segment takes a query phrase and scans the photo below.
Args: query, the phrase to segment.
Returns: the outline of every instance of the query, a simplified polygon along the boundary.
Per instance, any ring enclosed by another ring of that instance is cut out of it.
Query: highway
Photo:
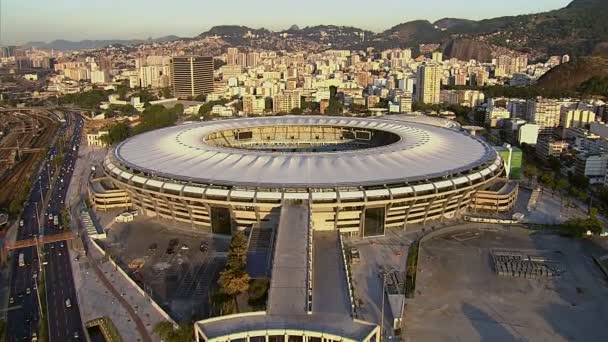
[[[30,341],[37,331],[39,316],[39,307],[36,295],[33,276],[37,274],[39,269],[38,256],[35,247],[28,247],[13,251],[10,266],[12,270],[10,282],[9,309],[7,316],[7,335],[9,341]],[[37,176],[33,180],[30,195],[24,207],[19,226],[16,239],[21,240],[30,239],[39,234],[39,224],[36,213],[43,209],[43,199],[48,194],[51,177],[51,167],[49,161],[56,153],[56,145],[55,143],[48,153]],[[25,266],[20,266],[18,255],[24,253]],[[67,127],[61,127],[57,136],[64,135]]]
[[[39,234],[39,227],[43,226],[45,235],[52,235],[63,231],[53,223],[53,217],[60,214],[65,205],[64,201],[77,155],[83,123],[81,118],[77,114],[75,122],[71,124],[72,116],[68,115],[66,124],[59,130],[58,137],[69,134],[71,138],[65,149],[65,155],[62,168],[53,174],[57,176],[47,207],[42,200],[48,195],[51,178],[51,161],[57,153],[57,143],[50,149],[38,175],[33,179],[31,192],[28,200],[25,204],[17,236],[17,240],[31,239]],[[48,306],[49,336],[52,342],[85,340],[75,292],[69,255],[66,242],[54,242],[43,247],[41,253],[45,254],[46,295]],[[11,279],[9,305],[7,317],[7,335],[9,341],[29,341],[36,340],[38,324],[40,314],[34,279],[38,274],[40,265],[38,261],[38,256],[35,246],[15,250],[11,259]],[[24,255],[25,265],[19,266],[19,253]],[[41,211],[45,214],[41,216],[43,222],[38,222],[37,213]],[[71,125],[75,131],[68,132]],[[65,303],[69,299],[69,308]]]
[[[48,263],[45,267],[46,282],[46,295],[48,306],[49,336],[51,342],[75,341],[85,339],[77,301],[67,243],[63,242],[56,242],[45,245],[43,249]],[[77,157],[83,123],[81,117],[76,115],[72,137],[65,153],[64,164],[60,171],[47,211],[47,221],[45,235],[51,235],[63,232],[59,225],[55,225],[52,218],[56,216],[61,217],[61,212],[66,206],[65,200]]]

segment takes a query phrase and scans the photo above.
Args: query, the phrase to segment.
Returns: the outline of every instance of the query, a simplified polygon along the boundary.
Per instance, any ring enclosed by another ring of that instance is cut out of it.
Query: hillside
[[[57,40],[49,42],[29,42],[23,45],[26,47],[34,47],[42,49],[51,49],[63,51],[69,51],[89,49],[96,49],[103,48],[110,45],[135,45],[150,42],[156,42],[160,43],[167,42],[179,39],[177,36],[167,36],[154,39],[147,39],[111,40],[85,40],[79,41]]]
[[[558,66],[550,70],[538,80],[537,85],[541,88],[549,90],[575,90],[584,82],[593,77],[608,77],[608,58],[600,57],[581,57],[570,62]]]
[[[499,47],[529,53],[530,59],[545,58],[549,55],[569,54],[573,56],[583,56],[593,54],[608,54],[608,0],[574,0],[564,8],[542,13],[501,17],[477,21],[454,18],[444,18],[432,23],[426,20],[415,20],[396,25],[385,31],[377,33],[354,27],[326,25],[299,28],[295,25],[287,30],[275,32],[263,28],[257,29],[236,25],[217,26],[193,38],[200,40],[214,39],[222,45],[256,49],[268,49],[292,51],[320,51],[330,49],[352,49],[357,50],[373,47],[380,49],[409,47],[416,51],[419,45],[428,43],[441,44],[447,56],[463,59],[475,58],[485,60]],[[43,48],[63,50],[91,49],[104,47],[111,44],[134,45],[147,42],[150,40],[102,40],[74,42],[59,40],[49,43],[34,42],[27,45]],[[176,36],[169,36],[152,41],[175,40]]]
[[[452,39],[442,45],[442,51],[446,59],[455,58],[462,60],[467,60],[474,59],[480,61],[491,61],[492,57],[492,48],[486,43],[470,39]]]

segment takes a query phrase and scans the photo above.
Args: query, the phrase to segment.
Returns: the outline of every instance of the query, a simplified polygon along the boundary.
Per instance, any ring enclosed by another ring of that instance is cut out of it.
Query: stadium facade
[[[444,128],[404,117],[357,118],[314,116],[278,116],[272,117],[237,119],[186,124],[153,131],[130,138],[118,145],[102,162],[105,176],[91,182],[89,189],[91,203],[101,210],[117,207],[135,207],[144,214],[187,224],[193,228],[228,234],[235,229],[251,227],[272,227],[277,226],[281,204],[289,200],[303,200],[309,202],[314,230],[335,230],[354,236],[366,237],[382,235],[387,228],[402,228],[460,214],[479,203],[484,210],[506,211],[513,206],[518,187],[498,187],[504,168],[503,161],[493,148],[481,140],[461,131],[459,126]]]

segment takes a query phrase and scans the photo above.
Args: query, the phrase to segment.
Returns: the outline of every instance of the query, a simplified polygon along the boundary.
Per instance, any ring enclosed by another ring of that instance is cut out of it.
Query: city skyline
[[[293,5],[275,0],[268,1],[263,6],[242,0],[238,0],[228,3],[202,4],[192,0],[182,0],[175,6],[154,7],[142,0],[130,1],[126,3],[116,0],[105,1],[101,3],[82,3],[75,0],[54,1],[52,6],[43,6],[30,2],[10,0],[1,3],[0,44],[23,44],[33,41],[104,39],[141,39],[174,35],[190,38],[218,25],[238,25],[275,30],[284,30],[295,24],[301,27],[328,24],[358,27],[379,32],[401,23],[419,19],[434,21],[447,17],[477,20],[502,16],[534,13],[565,7],[571,0],[540,0],[533,3],[523,0],[514,0],[507,3],[495,3],[489,6],[482,0],[468,0],[466,6],[442,0],[430,0],[423,3],[398,3],[388,0],[380,0],[373,4],[378,11],[370,11],[368,4],[361,0],[349,1],[348,6],[335,2],[329,4],[319,0],[309,0],[306,7],[298,8],[297,15],[289,15],[294,12]],[[167,21],[166,18],[180,18],[184,19]],[[227,15],[216,15],[221,12]]]

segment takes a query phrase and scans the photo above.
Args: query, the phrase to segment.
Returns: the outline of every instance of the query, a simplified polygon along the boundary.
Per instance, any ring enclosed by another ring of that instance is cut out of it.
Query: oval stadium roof
[[[323,187],[379,185],[430,179],[468,171],[485,163],[495,161],[497,153],[485,143],[462,132],[415,122],[392,120],[388,118],[359,118],[312,116],[278,116],[270,117],[224,120],[180,125],[152,131],[129,138],[114,148],[114,157],[125,166],[149,174],[184,181],[231,186],[246,186],[283,188],[296,187]],[[334,152],[273,152],[241,149],[222,146],[212,146],[204,141],[204,137],[214,132],[272,125],[285,125],[340,126],[388,131],[401,136],[399,141],[389,145],[365,149]]]

